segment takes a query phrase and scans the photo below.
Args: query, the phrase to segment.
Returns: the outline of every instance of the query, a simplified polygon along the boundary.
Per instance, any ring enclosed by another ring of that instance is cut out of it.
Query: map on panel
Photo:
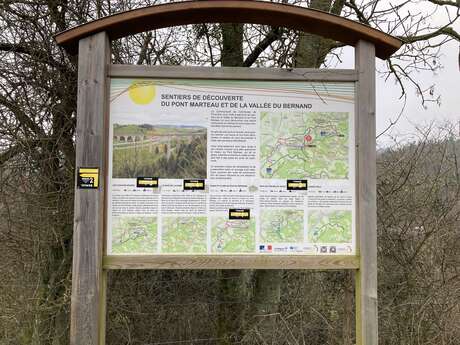
[[[113,239],[112,244],[112,251],[115,253],[155,253],[157,246],[157,217],[114,217],[112,225],[112,235]]]
[[[223,217],[212,217],[211,234],[212,253],[249,253],[254,251],[255,245],[255,219],[245,220],[229,220],[228,217],[223,216]]]
[[[293,113],[281,112],[261,112],[261,118],[260,173],[262,178],[288,178],[347,179],[349,172],[348,162],[349,142],[348,138],[349,124],[348,113],[322,112],[297,112]]]
[[[163,224],[162,243],[161,251],[167,253],[206,253],[207,248],[206,243],[207,219],[206,217],[164,217],[162,220]]]
[[[309,236],[312,243],[350,243],[352,236],[352,213],[348,210],[319,210],[317,211],[310,211],[308,220]]]
[[[268,209],[261,212],[261,217],[260,236],[261,242],[274,243],[298,243],[303,241],[304,225],[303,218],[304,214],[303,210],[287,210],[283,209],[279,210],[274,210]]]

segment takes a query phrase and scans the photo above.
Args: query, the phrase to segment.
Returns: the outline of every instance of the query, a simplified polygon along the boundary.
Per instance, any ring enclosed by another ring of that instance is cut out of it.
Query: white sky
[[[429,102],[426,109],[422,106],[421,98],[416,95],[415,89],[410,85],[407,90],[408,92],[407,103],[402,116],[394,127],[390,132],[399,135],[404,135],[408,133],[413,133],[416,127],[423,128],[428,126],[434,121],[441,124],[447,120],[456,124],[460,119],[460,93],[459,88],[460,76],[460,72],[458,64],[458,44],[454,42],[450,42],[443,49],[441,60],[442,69],[435,74],[428,71],[419,72],[416,78],[426,87],[435,84],[435,94],[441,95],[441,101],[440,105]],[[391,81],[385,82],[382,77],[377,76],[376,90],[377,94],[377,133],[381,132],[388,126],[390,119],[395,119],[401,110],[403,105],[403,101],[398,99],[400,96],[400,88]],[[378,64],[385,64],[379,61]]]
[[[441,105],[428,101],[426,110],[422,105],[421,98],[416,95],[415,87],[407,83],[407,103],[400,119],[387,133],[401,137],[415,133],[417,128],[421,129],[429,126],[434,121],[440,124],[448,121],[459,126],[460,116],[460,72],[458,60],[459,46],[457,42],[450,42],[442,49],[441,64],[442,68],[435,73],[427,71],[420,72],[415,76],[426,88],[435,84],[435,93],[441,95]],[[376,72],[376,88],[377,134],[385,130],[389,124],[397,118],[401,111],[404,103],[400,98],[401,90],[391,77],[385,82],[384,78]],[[343,62],[335,68],[354,68],[354,48],[348,47],[343,50]],[[386,145],[392,142],[388,136],[382,136],[379,140],[379,145]],[[385,62],[377,58],[376,67],[381,70],[385,70]]]
[[[413,75],[414,79],[418,80],[426,88],[435,84],[435,95],[441,95],[441,105],[429,102],[426,109],[423,108],[421,98],[416,95],[415,88],[407,82],[406,88],[407,94],[407,103],[401,117],[387,134],[395,135],[399,138],[410,139],[411,135],[417,133],[417,128],[424,129],[434,122],[442,125],[446,120],[457,125],[457,134],[460,134],[460,90],[459,43],[452,41],[442,47],[440,61],[441,69],[435,73],[428,71],[423,71]],[[397,118],[403,107],[403,100],[399,99],[401,92],[399,87],[391,77],[386,82],[381,75],[376,73],[377,135],[385,130],[393,119]],[[333,67],[338,68],[354,68],[354,49],[350,47],[345,47],[342,56],[343,62]],[[437,13],[430,18],[432,25],[446,23],[446,12]],[[386,135],[379,138],[379,145],[388,145],[392,143],[391,139]],[[376,64],[378,70],[386,70],[384,61],[377,59]],[[460,30],[460,20],[454,24],[454,28],[458,33]],[[430,5],[425,5],[426,11],[430,11]]]

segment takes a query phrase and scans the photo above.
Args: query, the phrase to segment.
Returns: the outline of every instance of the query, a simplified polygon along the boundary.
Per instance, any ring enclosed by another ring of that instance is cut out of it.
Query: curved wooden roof
[[[380,31],[354,21],[322,11],[278,3],[247,0],[213,0],[211,1],[189,1],[150,6],[129,11],[102,18],[79,26],[60,33],[55,36],[56,42],[63,47],[71,54],[76,54],[78,50],[78,41],[83,38],[102,31],[106,31],[112,40],[141,32],[179,25],[203,23],[250,23],[285,27],[318,35],[345,43],[353,46],[360,40],[372,42],[376,48],[376,56],[385,60],[400,48],[402,42],[396,38]]]

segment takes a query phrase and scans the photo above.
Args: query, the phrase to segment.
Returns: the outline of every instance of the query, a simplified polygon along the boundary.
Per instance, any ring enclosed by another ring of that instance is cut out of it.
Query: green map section
[[[129,254],[152,253],[156,252],[157,246],[157,221],[156,217],[114,217],[112,225],[112,253],[117,254]]]
[[[308,217],[308,226],[309,242],[316,243],[351,243],[352,239],[352,212],[348,210],[331,210],[327,211],[310,211]]]
[[[207,249],[206,241],[207,225],[207,217],[164,217],[162,220],[162,244],[161,253],[206,253]]]
[[[215,253],[254,253],[255,249],[255,219],[245,220],[229,220],[228,217],[223,216],[221,217],[212,217],[211,230],[212,252]]]
[[[277,210],[267,209],[261,211],[260,242],[267,243],[298,243],[304,241],[303,230],[303,210]]]
[[[349,113],[338,112],[262,112],[260,122],[261,129],[260,156],[261,166],[260,174],[262,178],[297,179],[305,178],[326,179],[347,179],[349,174],[348,154],[349,150]]]

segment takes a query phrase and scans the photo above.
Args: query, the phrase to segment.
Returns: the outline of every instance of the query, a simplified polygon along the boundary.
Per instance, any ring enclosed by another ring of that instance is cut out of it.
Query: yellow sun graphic
[[[156,93],[156,89],[154,85],[150,82],[146,81],[133,81],[129,87],[129,96],[132,101],[136,104],[141,105],[146,105],[152,102],[155,97]]]

